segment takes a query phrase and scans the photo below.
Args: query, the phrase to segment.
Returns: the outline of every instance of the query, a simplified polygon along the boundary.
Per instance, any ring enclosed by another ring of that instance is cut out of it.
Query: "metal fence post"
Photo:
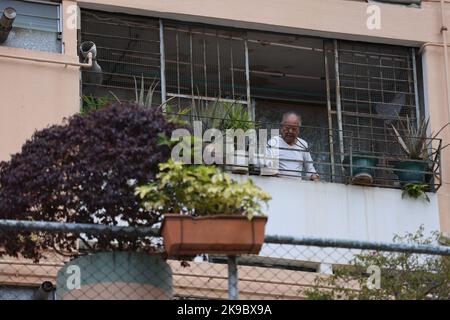
[[[238,285],[238,278],[237,261],[237,257],[235,256],[228,256],[228,287],[229,299],[232,300],[238,300],[239,298]]]
[[[164,32],[164,25],[162,19],[159,19],[159,23],[160,49],[160,70],[161,92],[161,104],[165,104],[167,99],[166,87],[165,66],[165,53]],[[166,110],[166,105],[163,105],[163,110]]]

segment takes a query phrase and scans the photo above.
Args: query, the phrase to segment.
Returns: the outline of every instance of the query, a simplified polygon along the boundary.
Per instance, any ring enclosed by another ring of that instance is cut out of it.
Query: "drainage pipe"
[[[17,14],[15,9],[10,7],[8,7],[3,10],[3,14],[0,18],[0,44],[4,43],[7,39],[12,28],[12,26]]]

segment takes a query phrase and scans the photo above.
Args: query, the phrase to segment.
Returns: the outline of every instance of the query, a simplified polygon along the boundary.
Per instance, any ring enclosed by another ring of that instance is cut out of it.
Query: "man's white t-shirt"
[[[266,166],[273,168],[278,170],[280,174],[299,177],[305,176],[309,178],[312,175],[317,173],[314,167],[312,158],[309,151],[307,142],[297,137],[296,143],[292,145],[287,144],[281,136],[276,136],[268,141],[268,144],[266,150]]]

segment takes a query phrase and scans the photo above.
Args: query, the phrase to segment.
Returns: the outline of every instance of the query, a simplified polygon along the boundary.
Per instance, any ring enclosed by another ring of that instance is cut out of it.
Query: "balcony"
[[[428,230],[439,230],[436,192],[441,185],[440,140],[427,138],[427,157],[411,162],[419,167],[413,170],[400,164],[407,158],[392,128],[393,124],[399,131],[401,124],[423,118],[427,114],[422,104],[421,69],[416,48],[238,29],[90,10],[82,10],[79,44],[90,41],[96,44],[97,52],[96,60],[102,70],[83,70],[81,75],[82,95],[100,98],[109,96],[111,92],[123,101],[134,100],[136,88],[148,88],[155,82],[153,106],[168,100],[172,111],[191,107],[197,101],[202,101],[205,110],[216,101],[222,103],[238,103],[246,109],[255,129],[267,129],[269,138],[274,136],[269,131],[279,129],[280,115],[291,110],[300,113],[303,121],[299,136],[309,144],[307,150],[311,155],[310,163],[320,175],[320,182],[307,181],[308,169],[266,171],[266,145],[257,137],[259,144],[256,149],[245,154],[244,163],[224,164],[224,169],[230,172],[238,179],[252,178],[256,183],[272,194],[273,200],[268,212],[271,217],[268,228],[277,234],[338,236],[346,232],[354,238],[391,241],[393,233],[416,230],[422,222]],[[417,175],[413,182],[425,191],[430,200],[402,198],[403,190],[410,181],[405,176]],[[210,117],[221,118],[209,111],[202,117]],[[290,159],[277,159],[288,163]],[[204,129],[214,126],[203,125]]]
[[[339,131],[313,127],[300,127],[300,137],[309,143],[306,151],[286,149],[285,152],[309,152],[312,159],[311,163],[320,177],[320,181],[311,181],[306,177],[313,172],[305,170],[268,170],[264,163],[268,159],[264,151],[252,154],[248,146],[245,158],[236,156],[234,164],[226,163],[222,165],[236,179],[241,181],[250,178],[260,187],[272,195],[272,200],[268,209],[269,219],[267,230],[268,234],[277,234],[289,236],[301,235],[375,241],[391,241],[394,234],[417,230],[422,224],[426,232],[439,231],[439,210],[435,193],[441,185],[441,151],[442,145],[440,139],[426,139],[430,156],[423,160],[409,160],[397,140],[394,131],[386,129],[386,136],[377,140],[364,139],[352,137],[350,132],[342,132],[343,143],[340,147]],[[403,193],[409,183],[406,179],[421,177],[422,181],[416,180],[413,184],[424,186],[427,195],[414,200]],[[267,123],[256,123],[256,128],[275,129],[279,128],[279,124]],[[401,165],[405,160],[424,169],[418,170],[405,168]],[[280,157],[278,162],[293,161],[291,157],[284,158]],[[371,146],[371,149],[362,149],[363,145]],[[262,143],[262,149],[266,148],[266,143]],[[371,182],[365,177],[372,176]]]
[[[370,137],[354,137],[351,131],[341,131],[327,128],[300,126],[300,135],[294,147],[287,148],[282,146],[270,147],[271,138],[280,137],[281,127],[279,123],[256,122],[239,120],[233,126],[238,127],[246,127],[253,128],[240,134],[237,130],[230,132],[230,140],[226,140],[228,128],[224,127],[225,119],[202,116],[197,115],[189,120],[197,121],[198,125],[205,132],[209,129],[217,129],[222,131],[218,141],[225,142],[221,147],[218,142],[212,142],[208,139],[203,140],[203,157],[209,152],[217,165],[222,165],[225,170],[235,173],[266,177],[287,178],[307,181],[310,174],[318,173],[322,182],[326,182],[396,189],[403,189],[409,184],[422,184],[426,192],[435,192],[441,187],[441,158],[442,142],[439,138],[411,137],[405,132],[401,132],[401,137],[410,141],[421,141],[425,151],[429,155],[423,155],[421,159],[408,156],[403,149],[395,133],[395,129],[385,126],[383,134],[372,133]],[[295,155],[300,153],[311,154],[310,160],[306,160],[296,169],[291,169],[289,163],[298,162]],[[220,146],[220,156],[214,155]],[[194,131],[193,135],[200,139],[207,136],[199,137]],[[214,123],[216,127],[210,127]]]

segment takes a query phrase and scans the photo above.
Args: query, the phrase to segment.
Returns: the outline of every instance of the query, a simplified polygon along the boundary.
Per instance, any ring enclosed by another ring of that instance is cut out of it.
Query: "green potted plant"
[[[213,129],[217,129],[222,131],[226,139],[224,142],[232,144],[234,147],[233,151],[234,163],[230,168],[233,173],[239,173],[243,174],[248,173],[248,145],[244,142],[244,150],[238,150],[238,143],[234,142],[234,137],[226,135],[226,130],[231,129],[235,131],[241,129],[244,133],[248,130],[254,129],[255,127],[250,115],[245,106],[235,102],[224,102],[217,99],[211,103],[201,99],[197,102],[194,101],[191,110],[191,117],[192,121],[200,121],[204,130]],[[214,148],[214,144],[205,143],[204,147],[205,149]],[[223,149],[224,155],[227,150],[226,145],[223,145]],[[208,151],[215,152],[212,149]]]
[[[267,204],[271,197],[259,188],[249,179],[242,183],[238,183],[216,166],[193,165],[185,165],[181,162],[170,161],[160,164],[160,172],[157,176],[156,182],[141,186],[136,189],[136,193],[143,201],[143,206],[148,210],[162,213],[164,217],[161,230],[165,248],[168,256],[186,256],[204,253],[226,254],[230,255],[243,254],[257,254],[261,249],[264,239],[264,230],[267,218],[262,211],[262,203]]]
[[[405,159],[401,159],[394,164],[395,171],[394,172],[398,177],[402,185],[405,186],[409,184],[417,184],[422,185],[428,181],[430,177],[432,169],[432,162],[430,159],[435,152],[431,152],[431,143],[437,136],[448,124],[448,123],[439,130],[432,138],[428,138],[427,131],[429,123],[429,119],[422,119],[417,123],[407,116],[405,122],[399,120],[399,130],[396,129],[394,125],[391,126],[399,143],[407,158]]]
[[[251,117],[246,107],[241,104],[233,103],[225,103],[224,106],[226,112],[224,124],[224,129],[241,130],[245,133],[249,130],[255,129],[254,121],[252,123]],[[239,149],[239,145],[234,141],[230,141],[234,146],[234,164],[231,168],[232,173],[237,173],[244,174],[248,173],[249,169],[248,170],[250,156],[249,151],[248,145],[244,140],[244,149]],[[230,138],[234,140],[234,137],[230,137]]]

